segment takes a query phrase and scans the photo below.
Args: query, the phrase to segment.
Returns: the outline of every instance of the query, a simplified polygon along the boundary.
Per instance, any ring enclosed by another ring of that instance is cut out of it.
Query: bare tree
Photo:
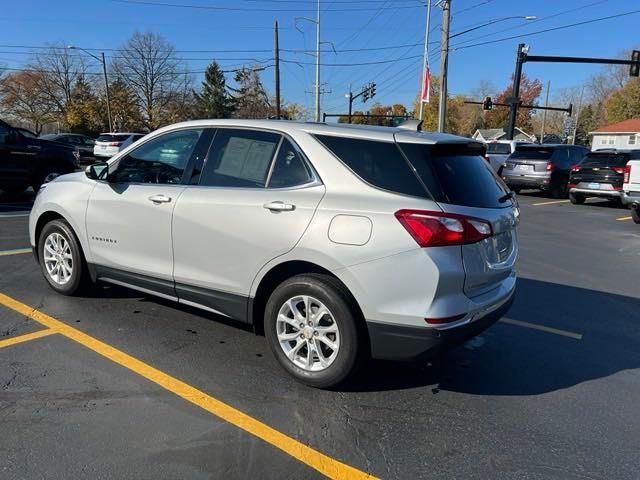
[[[257,66],[250,68],[244,68],[236,72],[235,77],[237,88],[230,88],[233,93],[233,101],[235,109],[234,113],[234,117],[251,119],[262,118],[267,118],[272,110],[268,95],[261,80],[259,72],[264,68]]]
[[[43,125],[54,120],[54,109],[44,96],[43,92],[39,87],[43,80],[44,73],[29,71],[22,71],[7,75],[0,80],[0,105],[4,115],[11,117],[20,123],[25,122],[39,135],[42,130]]]
[[[116,74],[132,91],[142,113],[144,125],[147,129],[153,130],[167,123],[182,119],[181,116],[185,114],[185,102],[190,101],[190,97],[184,93],[191,91],[192,78],[185,71],[182,67],[182,63],[176,56],[174,46],[160,35],[150,32],[136,32],[118,52],[112,64],[113,69]]]

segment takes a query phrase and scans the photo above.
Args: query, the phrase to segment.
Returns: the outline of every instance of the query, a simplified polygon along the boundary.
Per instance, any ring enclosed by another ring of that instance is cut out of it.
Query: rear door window
[[[496,176],[482,156],[481,148],[472,146],[435,145],[400,143],[400,147],[435,200],[443,203],[482,208],[499,208],[512,205],[510,201],[500,201],[508,192],[501,180]]]
[[[265,187],[271,163],[281,138],[279,134],[269,132],[238,129],[218,129],[200,178],[200,185],[223,187],[261,188]]]
[[[340,137],[324,135],[316,135],[316,138],[359,177],[366,182],[376,187],[397,193],[428,198],[428,194],[401,153],[395,142],[388,142]]]

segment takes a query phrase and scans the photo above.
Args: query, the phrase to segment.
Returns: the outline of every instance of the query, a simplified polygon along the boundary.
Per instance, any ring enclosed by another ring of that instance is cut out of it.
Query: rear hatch
[[[526,146],[522,145],[516,147],[516,149],[507,160],[503,171],[503,175],[541,174],[547,171],[550,167],[554,151],[554,147],[540,146]]]
[[[126,140],[131,136],[128,134],[102,134],[96,139],[95,144],[97,146],[103,148],[110,146],[114,147],[118,147]]]
[[[593,190],[621,190],[624,176],[630,156],[628,153],[614,152],[590,152],[579,165],[573,167],[571,173],[569,183],[571,187]]]
[[[445,212],[452,213],[483,220],[491,224],[492,235],[479,242],[463,245],[461,249],[465,275],[464,291],[470,298],[487,292],[495,288],[513,273],[517,254],[517,235],[516,231],[518,211],[514,200],[509,197],[509,191],[502,181],[490,168],[482,157],[482,146],[476,143],[462,144],[441,144],[431,145],[420,143],[406,143],[399,140],[398,144],[433,198]]]

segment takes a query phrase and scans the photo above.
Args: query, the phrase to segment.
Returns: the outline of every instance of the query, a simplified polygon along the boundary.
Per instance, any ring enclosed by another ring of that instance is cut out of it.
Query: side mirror
[[[100,180],[106,178],[108,171],[108,164],[105,162],[98,162],[91,165],[86,168],[85,173],[87,177],[93,180]]]

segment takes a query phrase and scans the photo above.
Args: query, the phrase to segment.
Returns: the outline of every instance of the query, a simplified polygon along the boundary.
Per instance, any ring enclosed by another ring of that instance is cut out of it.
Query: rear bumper
[[[616,198],[620,198],[622,195],[621,191],[617,190],[601,190],[578,188],[571,188],[569,191],[570,193],[584,195],[584,196],[601,197]]]
[[[636,209],[640,209],[640,192],[628,191],[623,191],[621,195],[621,200],[624,205],[629,205]]]
[[[431,358],[481,333],[506,314],[515,299],[515,287],[508,295],[495,305],[489,308],[489,313],[458,326],[446,329],[440,329],[429,327],[419,327],[373,322],[367,322],[371,347],[371,356],[376,359],[401,360],[422,360]]]
[[[505,174],[504,169],[502,177],[506,184],[511,187],[546,189],[551,185],[551,177],[547,175],[511,175]]]

